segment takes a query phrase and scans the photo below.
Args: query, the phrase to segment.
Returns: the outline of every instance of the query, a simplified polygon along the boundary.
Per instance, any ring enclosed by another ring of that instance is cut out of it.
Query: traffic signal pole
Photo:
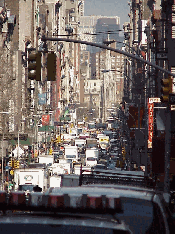
[[[58,38],[46,37],[44,36],[40,39],[45,42],[46,41],[61,41],[77,43],[84,44],[100,48],[105,49],[119,53],[136,60],[140,61],[161,71],[174,77],[175,77],[175,74],[173,73],[172,73],[166,69],[163,68],[155,64],[150,62],[147,60],[145,60],[142,58],[133,54],[128,53],[128,52],[117,49],[107,46],[103,44],[90,42],[86,41],[79,40],[67,38]]]

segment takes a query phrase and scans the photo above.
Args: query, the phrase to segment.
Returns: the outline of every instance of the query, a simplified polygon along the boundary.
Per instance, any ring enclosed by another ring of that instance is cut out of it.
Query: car
[[[100,149],[100,150],[102,154],[102,155],[106,155],[107,154],[107,150],[105,149]]]
[[[96,207],[97,210],[94,210],[94,214],[98,217],[96,213],[99,208],[110,206],[110,208],[115,207],[113,215],[113,218],[119,221],[119,222],[123,221],[128,228],[131,233],[138,234],[142,233],[149,234],[153,233],[162,234],[174,233],[174,221],[171,213],[168,206],[167,194],[163,194],[161,191],[157,191],[153,189],[147,188],[138,187],[121,185],[99,184],[88,184],[80,187],[72,188],[53,188],[49,194],[53,196],[72,193],[75,196],[80,198],[82,196],[93,197],[92,201],[89,200],[89,207]],[[108,217],[109,221],[111,217],[109,213],[103,211],[104,217]],[[74,205],[80,203],[81,198],[77,201],[75,197]],[[91,215],[92,221],[94,217]]]
[[[105,170],[106,169],[106,165],[102,164],[99,164],[95,165],[93,168],[92,166],[92,170],[99,170],[100,169]]]
[[[36,185],[30,184],[20,184],[18,188],[18,191],[24,191],[25,193],[26,194],[27,194],[34,191],[35,190],[33,190]]]
[[[94,197],[94,193],[89,194],[87,190],[80,187],[76,190],[71,190],[70,188],[61,190],[59,189],[50,190],[49,194],[34,193],[29,195],[29,199],[27,201],[23,192],[18,192],[12,191],[9,195],[3,191],[0,192],[0,206],[2,210],[0,217],[0,229],[2,233],[11,233],[13,229],[17,233],[40,233],[44,234],[49,233],[74,233],[78,234],[82,233],[89,234],[103,234],[101,233],[110,234],[116,233],[123,234],[129,234],[133,233],[125,223],[124,221],[114,217],[113,214],[115,209],[122,209],[116,204],[108,204],[108,197],[106,200],[106,206],[101,205],[99,206],[100,197]]]
[[[110,170],[115,170],[116,168],[114,164],[111,164],[107,166],[107,169]]]

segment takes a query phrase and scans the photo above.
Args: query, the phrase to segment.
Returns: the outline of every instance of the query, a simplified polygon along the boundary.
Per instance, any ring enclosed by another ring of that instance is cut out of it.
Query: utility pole
[[[18,143],[17,156],[17,160],[19,160],[19,127],[18,129]]]
[[[4,162],[3,158],[4,144],[4,133],[3,131],[2,143],[1,141],[2,146],[1,144],[2,152],[2,168],[1,166],[2,172],[2,176],[1,189],[2,191],[4,188],[4,171],[3,173],[4,169],[4,165],[3,167]]]
[[[169,193],[170,189],[170,181],[169,177],[170,167],[170,163],[171,147],[171,105],[168,103],[166,110],[166,117],[165,134],[165,170],[164,187],[164,192]]]
[[[141,161],[140,148],[140,143],[138,138],[137,140],[137,137],[140,138],[140,96],[142,95],[138,94],[138,134],[136,134],[136,139],[138,144],[137,148],[138,146],[137,150],[138,158],[138,168],[140,168]]]
[[[1,141],[2,155],[2,168],[1,166],[2,171],[1,184],[1,188],[3,191],[4,187],[4,165],[3,167],[4,161],[4,157],[3,153],[4,149],[4,131],[3,129],[2,141]],[[9,112],[0,112],[0,114],[9,114]],[[6,122],[5,125],[6,127]]]

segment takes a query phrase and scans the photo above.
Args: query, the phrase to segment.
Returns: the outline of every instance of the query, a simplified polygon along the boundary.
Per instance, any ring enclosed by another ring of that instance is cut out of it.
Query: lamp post
[[[4,181],[3,183],[4,177],[4,171],[3,173],[4,169],[3,164],[4,164],[3,160],[4,156],[3,158],[4,143],[4,130],[3,132],[1,144],[2,150],[2,171],[1,184],[1,190],[5,189],[4,188]],[[9,112],[0,112],[0,114],[9,114]]]
[[[38,147],[38,123],[40,116],[38,115],[33,115],[34,119],[34,129],[35,127],[34,131],[35,129],[34,136],[34,140],[36,145],[36,149],[37,155],[37,157],[39,152]],[[35,147],[34,149],[34,156],[35,154]]]

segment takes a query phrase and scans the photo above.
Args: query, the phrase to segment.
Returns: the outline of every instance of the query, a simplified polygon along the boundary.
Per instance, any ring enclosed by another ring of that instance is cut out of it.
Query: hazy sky
[[[95,15],[112,16],[116,16],[120,17],[120,29],[123,29],[122,26],[124,23],[125,22],[129,22],[129,18],[128,16],[129,10],[128,1],[130,0],[85,0],[85,16],[91,15]]]

